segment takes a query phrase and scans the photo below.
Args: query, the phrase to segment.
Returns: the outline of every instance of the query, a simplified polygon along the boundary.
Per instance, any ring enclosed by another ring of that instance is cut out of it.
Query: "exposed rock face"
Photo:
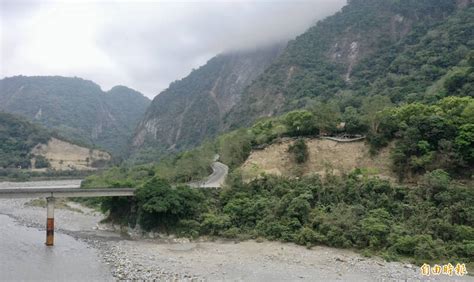
[[[132,137],[135,127],[142,118],[150,101],[140,93],[124,86],[117,86],[106,92],[102,91],[99,86],[91,81],[80,79],[55,76],[51,77],[33,77],[17,76],[0,80],[0,111],[21,115],[31,120],[57,131],[61,136],[90,145],[98,145],[115,154],[120,154],[127,150],[128,143]]]
[[[291,110],[304,108],[316,101],[350,97],[364,97],[372,95],[386,95],[395,103],[403,101],[406,95],[421,96],[427,87],[439,79],[443,71],[458,64],[465,57],[461,53],[472,48],[472,38],[462,31],[468,29],[472,12],[472,1],[456,0],[428,1],[349,0],[347,5],[338,13],[321,21],[290,42],[282,52],[250,52],[224,55],[216,57],[184,79],[173,84],[155,99],[137,130],[133,142],[134,149],[151,146],[160,150],[182,150],[196,145],[220,132],[250,125],[260,118],[282,114]],[[445,59],[459,46],[461,55],[449,61]],[[406,86],[402,79],[406,76],[417,82]],[[418,65],[409,65],[416,60]],[[437,36],[446,40],[436,40]]]
[[[456,0],[457,4],[459,8],[466,8],[468,5],[473,3],[473,0]]]
[[[98,167],[102,166],[111,159],[111,155],[106,152],[94,149],[90,149],[66,142],[52,137],[47,144],[39,144],[32,149],[31,154],[45,157],[49,162],[52,169],[59,170],[94,170]],[[32,168],[35,169],[35,157],[32,160]]]
[[[361,62],[373,60],[370,65],[380,65],[382,60],[388,61],[388,58],[375,58],[374,54],[389,49],[396,59],[396,53],[404,49],[399,46],[407,46],[416,42],[433,27],[442,22],[454,12],[457,6],[462,7],[465,1],[447,0],[442,3],[427,1],[414,1],[408,6],[400,2],[380,0],[351,0],[341,11],[317,24],[288,44],[286,49],[265,72],[248,87],[239,101],[226,118],[224,128],[230,129],[251,124],[260,117],[277,115],[290,110],[304,107],[312,99],[333,97],[344,90],[357,90],[352,86],[357,83],[354,79],[355,74],[363,75],[365,70],[358,69]],[[409,42],[407,38],[415,28],[419,29]]]
[[[133,142],[133,147],[136,149],[152,145],[162,150],[181,150],[199,144],[206,138],[212,137],[222,129],[222,120],[234,105],[239,102],[244,88],[251,84],[254,79],[259,76],[280,53],[284,45],[277,45],[266,48],[255,50],[229,53],[216,56],[182,80],[172,83],[170,87],[156,97],[147,111],[145,117],[138,126]]]

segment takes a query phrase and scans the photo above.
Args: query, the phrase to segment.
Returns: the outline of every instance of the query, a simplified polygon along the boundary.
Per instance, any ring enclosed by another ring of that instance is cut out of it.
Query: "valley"
[[[10,243],[7,250],[1,244],[0,267],[3,279],[44,279],[59,281],[67,277],[81,280],[85,278],[95,280],[108,281],[117,279],[124,280],[160,279],[197,280],[243,280],[250,281],[273,280],[296,280],[311,281],[316,277],[326,277],[331,280],[369,280],[381,278],[388,279],[419,279],[417,266],[394,262],[386,262],[377,258],[368,258],[350,251],[319,246],[308,249],[294,244],[273,242],[260,239],[240,242],[232,240],[215,240],[210,238],[190,241],[186,239],[151,233],[140,234],[140,230],[129,229],[127,237],[119,234],[121,227],[100,223],[104,216],[91,209],[80,206],[73,202],[67,202],[65,208],[57,209],[57,240],[54,253],[44,254],[44,247],[38,248],[36,242],[43,240],[44,208],[28,204],[32,199],[20,199],[10,200],[0,199],[0,221],[10,228],[1,230],[2,238]],[[80,180],[35,182],[21,183],[0,183],[0,189],[14,185],[19,187],[76,186],[80,184]],[[16,271],[18,265],[14,255],[9,253],[13,250],[24,250],[28,246],[29,257],[34,258],[34,269],[28,272]],[[72,249],[81,260],[83,267],[87,267],[87,274],[76,275],[78,269],[67,257]],[[49,263],[63,266],[60,272]],[[13,231],[19,232],[22,237],[13,236]],[[458,281],[471,281],[468,277]]]
[[[24,54],[16,64],[9,61],[8,74],[0,79],[0,180],[0,188],[17,187],[24,189],[40,186],[92,189],[132,188],[125,191],[82,191],[90,197],[58,200],[56,232],[65,243],[43,248],[32,239],[44,230],[44,209],[48,202],[48,236],[54,235],[53,191],[46,199],[0,199],[0,222],[10,228],[1,229],[0,280],[52,280],[37,269],[50,269],[53,280],[64,280],[66,274],[75,280],[278,281],[379,281],[473,281],[474,249],[474,1],[470,0],[367,0],[289,2],[288,1],[209,4],[145,2],[78,6],[54,2],[46,5],[68,5],[63,19],[52,13],[35,25],[49,24],[42,32],[60,31],[31,47],[52,42],[35,56],[23,53],[30,44],[9,45],[16,38],[10,35],[6,55]],[[14,0],[7,0],[7,22],[28,11],[45,12],[35,7],[16,7]],[[38,258],[40,268],[24,269],[22,262],[32,263],[30,258]],[[23,60],[41,60],[24,69]],[[59,271],[47,263],[49,259],[66,270]],[[134,86],[144,92],[120,85],[118,81]],[[449,264],[456,266],[454,275],[449,275]],[[30,75],[38,64],[40,76]],[[78,252],[77,260],[63,257]],[[46,178],[49,182],[21,182]],[[19,33],[33,28],[24,26]]]

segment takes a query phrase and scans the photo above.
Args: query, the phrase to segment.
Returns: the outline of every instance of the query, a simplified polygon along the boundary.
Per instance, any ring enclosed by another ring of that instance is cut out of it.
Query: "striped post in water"
[[[49,246],[53,246],[54,244],[54,208],[55,198],[53,197],[48,197],[47,200],[47,215],[46,236],[46,245]]]

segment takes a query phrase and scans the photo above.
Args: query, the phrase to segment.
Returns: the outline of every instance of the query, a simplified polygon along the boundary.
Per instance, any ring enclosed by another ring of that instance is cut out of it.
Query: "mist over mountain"
[[[317,20],[332,14],[343,6],[347,0],[277,1],[106,1],[99,0],[85,1],[51,1],[45,0],[29,1],[5,0],[0,2],[0,21],[2,28],[2,66],[0,70],[0,78],[18,75],[50,75],[75,76],[90,79],[107,89],[118,84],[128,85],[149,97],[155,97],[173,81],[188,75],[192,68],[197,68],[219,53],[262,47],[289,40],[301,33]]]
[[[257,53],[237,56],[219,55],[182,80],[172,83],[168,89],[155,98],[144,119],[140,124],[133,140],[133,148],[150,147],[162,151],[174,151],[192,147],[222,131],[250,125],[260,118],[282,114],[291,110],[305,108],[322,101],[337,100],[347,106],[358,108],[362,103],[362,98],[377,95],[384,95],[395,104],[404,102],[433,100],[442,88],[442,81],[454,74],[452,68],[466,60],[473,47],[472,22],[473,11],[472,2],[456,0],[430,1],[352,0],[339,12],[319,22],[290,42],[284,50],[276,52],[271,49],[262,49]]]
[[[190,75],[183,79],[172,83],[169,88],[164,91],[155,98],[146,113],[144,120],[140,122],[132,144],[134,148],[153,147],[165,151],[174,151],[192,147],[197,145],[207,138],[211,138],[222,130],[222,121],[225,115],[239,102],[241,94],[246,87],[251,84],[280,53],[284,47],[284,43],[260,49],[226,53],[217,56],[208,61],[205,65],[196,70],[192,71]]]
[[[225,122],[228,127],[233,128],[249,124],[261,117],[275,115],[294,109],[303,108],[316,101],[332,99],[348,99],[379,94],[388,96],[394,102],[427,100],[427,89],[468,56],[468,51],[473,49],[473,33],[466,30],[472,30],[473,7],[468,1],[445,0],[441,1],[419,1],[353,0],[338,13],[320,22],[288,44],[287,49],[244,93],[238,105],[234,107]]]
[[[151,102],[138,91],[118,85],[105,92],[94,82],[75,77],[49,76],[17,76],[0,79],[0,178],[17,180],[40,177],[81,177],[80,188],[126,188],[127,198],[106,190],[89,190],[82,196],[101,195],[80,202],[101,210],[107,218],[77,212],[85,210],[64,200],[58,201],[74,224],[86,220],[82,225],[92,236],[97,222],[105,222],[134,240],[121,241],[119,237],[83,248],[97,248],[98,257],[86,258],[92,266],[107,258],[103,268],[114,276],[101,280],[309,280],[321,279],[352,281],[402,280],[406,281],[465,276],[474,266],[474,45],[474,0],[351,0],[337,13],[343,0],[283,1],[59,1],[39,0],[41,5],[15,0],[0,1],[0,21],[9,23],[2,56],[10,73],[18,69],[40,74],[53,72],[90,78],[109,89],[111,80],[159,94]],[[7,225],[28,224],[43,203],[48,207],[47,238],[52,238],[54,223],[51,213],[58,191],[48,190],[48,201],[0,201],[0,211],[17,219]],[[7,231],[8,250],[12,249],[11,278],[23,272],[25,254],[15,251],[26,244]],[[207,243],[203,248],[189,248],[189,241],[201,238],[248,241],[240,244]],[[37,196],[44,193],[25,188],[21,193],[5,190],[0,197]],[[81,272],[102,268],[87,267],[78,271],[73,259],[70,269]],[[63,277],[63,267],[45,275]],[[25,26],[15,15],[31,15]],[[80,232],[76,225],[64,228],[72,233]],[[236,254],[234,260],[222,259],[228,253]],[[177,76],[184,77],[161,89]],[[37,256],[44,248],[31,248]],[[47,251],[45,261],[50,263],[51,253]]]

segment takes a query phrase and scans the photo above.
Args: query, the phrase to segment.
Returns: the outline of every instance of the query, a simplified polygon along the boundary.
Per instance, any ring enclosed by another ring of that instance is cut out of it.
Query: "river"
[[[116,232],[112,232],[113,226],[99,223],[104,215],[70,202],[63,203],[66,207],[55,209],[55,247],[44,246],[45,236],[46,211],[44,207],[28,204],[31,199],[0,199],[0,281],[97,281],[122,280],[198,281],[313,281],[317,280],[338,281],[413,281],[425,280],[419,275],[419,266],[398,262],[387,262],[377,257],[367,258],[348,250],[317,246],[308,249],[294,244],[266,241],[224,241],[201,238],[192,241],[154,233],[142,233],[138,230],[129,230],[131,239],[122,237]],[[0,183],[0,189],[14,186],[27,188],[51,186],[61,186],[78,187],[80,180],[73,181],[61,181],[18,183]],[[431,281],[474,281],[473,276],[451,277],[441,275],[428,277]]]
[[[24,201],[30,200],[0,199],[0,281],[23,281],[27,280],[42,281],[107,281],[113,280],[109,266],[102,262],[97,250],[90,247],[87,243],[57,231],[55,237],[55,247],[45,247],[45,231],[38,227],[31,227],[25,226],[25,222],[16,221],[16,216],[23,216],[27,209],[23,209]],[[52,182],[14,183],[0,183],[0,189],[13,186],[20,187],[55,186],[65,185],[71,187],[77,186],[78,181],[62,181],[58,182]],[[31,208],[30,217],[36,216],[38,222],[45,221],[46,214],[43,208]]]

